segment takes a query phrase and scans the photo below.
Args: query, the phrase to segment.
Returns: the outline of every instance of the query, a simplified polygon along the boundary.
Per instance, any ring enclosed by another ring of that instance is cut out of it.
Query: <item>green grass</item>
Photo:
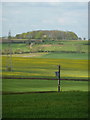
[[[18,53],[22,52],[20,53],[25,52],[30,52],[30,50],[29,46],[26,45],[28,44],[22,43],[13,43],[11,44],[12,52],[14,53]],[[8,48],[8,44],[7,43],[3,43],[2,46],[2,52],[5,53],[6,53],[6,52]]]
[[[86,81],[61,81],[61,93],[56,92],[54,93],[38,93],[11,95],[3,95],[3,100],[2,104],[3,112],[3,118],[87,118],[88,116],[88,82]],[[85,53],[67,53],[69,54],[63,53],[53,53],[38,54],[37,52],[37,56],[34,52],[33,56],[30,57],[26,54],[27,57],[23,57],[23,55],[19,56],[13,55],[12,60],[13,65],[13,69],[12,72],[6,70],[7,61],[7,57],[5,56],[2,57],[2,68],[0,68],[0,69],[4,70],[2,72],[3,78],[4,76],[21,77],[34,77],[51,78],[56,78],[55,73],[55,72],[59,70],[57,65],[61,65],[61,78],[67,78],[88,79],[88,65],[87,54]],[[44,91],[57,91],[57,87],[58,81],[52,80],[40,80],[34,79],[36,80],[22,79],[3,79],[2,82],[2,88],[3,92],[23,92]],[[72,43],[68,43],[69,45]],[[15,47],[18,48],[18,46]],[[23,46],[22,49],[24,48]]]
[[[7,92],[30,92],[34,91],[32,92],[39,91],[57,91],[58,89],[58,80],[39,80],[23,79],[3,79],[2,82],[2,91]],[[86,81],[62,81],[61,79],[61,91],[88,91],[88,82]]]
[[[43,55],[42,53],[42,56],[38,56],[40,59],[40,57],[43,58],[50,58],[54,59],[52,58],[63,59],[88,59],[88,53],[62,53],[58,52],[60,53],[48,53]]]
[[[88,118],[88,93],[86,92],[63,92],[59,93],[41,93],[27,94],[9,95],[4,95],[2,96],[3,102],[2,101],[3,111],[3,115],[2,113],[3,118],[36,118]]]
[[[50,58],[54,59],[52,58],[59,59],[82,59],[80,60],[84,59],[82,60],[86,59],[85,60],[89,59],[88,54],[89,53],[72,53],[58,52],[52,52],[54,53],[48,52],[50,53],[46,52],[40,52],[36,53],[32,53],[18,54],[14,54],[11,56],[16,57],[25,57],[28,58],[28,57],[32,58],[30,57],[35,58]]]
[[[63,42],[55,44],[50,43],[48,44],[37,44],[33,45],[32,50],[33,51],[50,51],[48,52],[53,51],[59,51],[63,52],[61,51],[68,52],[78,52],[76,53],[80,52],[83,52],[88,53],[88,45],[86,45],[86,43],[81,42],[83,43],[79,42],[79,43],[75,41],[76,42],[72,41],[74,42],[69,42],[69,43],[65,41],[65,43]]]
[[[73,52],[83,52],[88,53],[88,44],[87,46],[88,42],[89,41],[78,41],[70,40],[72,41],[68,40],[67,41],[65,40],[61,40],[63,41],[58,40],[60,41],[48,41],[43,43],[43,42],[41,43],[32,45],[32,48],[30,48],[30,46],[28,44],[24,43],[12,43],[12,45],[11,45],[13,53],[19,53],[32,52],[36,52],[40,51],[38,52],[45,51],[62,51],[67,52],[67,51],[71,52],[75,51]],[[6,52],[7,47],[7,43],[3,43],[2,46],[2,48],[1,47],[1,43],[0,45],[0,49],[2,49],[2,51],[3,54],[7,53]]]
[[[88,40],[83,41],[85,40],[47,40],[45,41],[43,42],[45,43],[42,42],[41,44],[52,44],[52,45],[55,44],[60,44],[67,45],[65,44],[69,45],[73,45],[71,44],[78,45],[76,44],[82,45],[86,45],[88,42]]]

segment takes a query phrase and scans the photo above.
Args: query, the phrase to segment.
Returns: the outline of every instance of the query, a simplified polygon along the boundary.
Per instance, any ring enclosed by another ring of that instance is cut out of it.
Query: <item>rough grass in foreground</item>
[[[88,93],[86,92],[62,92],[60,93],[40,93],[28,94],[10,95],[3,95],[3,104],[2,102],[3,108],[3,118],[87,118],[88,116]]]

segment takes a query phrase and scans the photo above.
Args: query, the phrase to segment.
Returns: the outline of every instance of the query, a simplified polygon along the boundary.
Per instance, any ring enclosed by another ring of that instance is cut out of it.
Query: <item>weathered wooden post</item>
[[[58,92],[60,92],[60,65],[58,65],[58,71],[56,72],[55,73],[58,79]]]
[[[60,64],[58,67],[58,92],[60,92]]]

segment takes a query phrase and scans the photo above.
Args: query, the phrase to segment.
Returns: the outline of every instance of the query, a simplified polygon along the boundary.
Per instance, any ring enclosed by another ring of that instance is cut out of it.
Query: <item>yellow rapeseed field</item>
[[[2,72],[3,70],[2,75],[5,76],[14,76],[18,77],[16,76],[25,77],[51,77],[51,78],[55,77],[55,72],[58,71],[58,65],[62,66],[61,67],[61,75],[62,79],[63,77],[72,78],[72,77],[77,78],[86,78],[84,79],[88,78],[88,60],[72,59],[51,59],[41,58],[37,58],[21,57],[13,57],[12,60],[12,65],[13,70],[11,72],[7,71],[6,70],[6,61],[7,61],[5,56],[3,56],[2,59],[3,63],[2,61]]]

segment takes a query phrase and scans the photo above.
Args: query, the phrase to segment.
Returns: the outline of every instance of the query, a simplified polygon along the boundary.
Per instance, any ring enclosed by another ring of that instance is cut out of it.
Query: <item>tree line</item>
[[[53,31],[45,30],[37,30],[39,31],[34,31],[20,34],[16,34],[15,38],[18,39],[35,39],[48,40],[78,40],[78,36],[73,32],[69,31],[65,31],[51,30]]]

